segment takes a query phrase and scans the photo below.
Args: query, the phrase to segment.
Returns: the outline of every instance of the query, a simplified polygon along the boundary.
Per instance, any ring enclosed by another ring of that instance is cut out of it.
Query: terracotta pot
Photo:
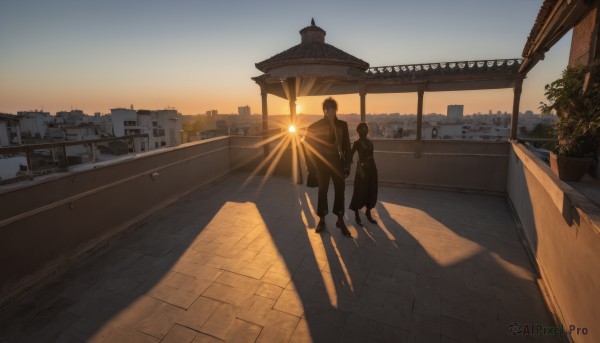
[[[593,158],[580,158],[564,157],[560,157],[553,153],[550,153],[550,166],[552,170],[561,180],[566,181],[579,181],[586,173],[590,168]]]

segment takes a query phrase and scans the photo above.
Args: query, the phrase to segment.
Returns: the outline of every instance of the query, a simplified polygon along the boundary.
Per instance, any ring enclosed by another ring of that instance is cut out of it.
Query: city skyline
[[[264,0],[250,3],[235,1],[231,4],[212,3],[208,6],[198,2],[181,1],[165,4],[156,1],[119,3],[110,1],[100,3],[61,1],[50,4],[39,1],[3,4],[0,13],[0,41],[5,51],[0,57],[0,112],[14,113],[18,111],[38,109],[53,113],[72,108],[82,109],[86,113],[107,113],[112,108],[173,108],[184,114],[204,113],[210,109],[218,109],[220,113],[235,113],[241,104],[250,106],[255,114],[260,112],[259,87],[249,78],[261,74],[253,65],[299,43],[298,31],[309,24],[312,17],[327,33],[326,42],[368,62],[371,66],[519,57],[542,1],[506,1],[501,4],[490,1],[479,1],[408,3],[388,1],[356,2],[333,1],[326,3],[309,1],[299,4]],[[512,89],[497,90],[425,93],[424,113],[445,113],[448,104],[464,104],[465,114],[512,109]],[[528,75],[524,82],[520,110],[538,112],[539,102],[544,100],[544,85],[556,79],[567,64],[571,34],[567,34]],[[416,113],[417,93],[399,94],[367,94],[367,113]],[[297,113],[318,114],[323,97],[299,97]],[[359,113],[359,95],[337,95],[341,113]],[[269,95],[269,114],[288,114],[288,101]]]

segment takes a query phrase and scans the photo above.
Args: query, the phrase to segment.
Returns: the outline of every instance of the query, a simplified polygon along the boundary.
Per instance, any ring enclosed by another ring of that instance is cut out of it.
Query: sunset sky
[[[310,24],[311,17],[327,32],[326,42],[368,62],[371,66],[520,57],[526,40],[541,5],[542,0],[379,1],[337,0],[333,1],[239,0],[218,1],[192,0],[155,1],[71,0],[1,0],[0,8],[0,112],[16,114],[20,110],[42,109],[53,114],[59,110],[80,109],[89,115],[95,112],[108,113],[112,108],[133,106],[137,109],[162,109],[170,106],[185,114],[198,114],[214,108],[221,113],[237,113],[237,106],[250,105],[253,113],[260,113],[260,88],[249,78],[262,74],[253,65],[301,42],[298,30]],[[425,93],[424,113],[446,113],[447,104],[464,104],[466,113],[512,110],[512,89],[499,90],[433,93]],[[537,113],[540,101],[544,100],[544,85],[558,78],[567,63],[571,37],[569,32],[529,74],[523,85],[521,111],[532,110]],[[367,113],[416,113],[417,94],[367,95]],[[299,97],[299,113],[321,113],[320,104],[324,97]],[[359,95],[338,96],[341,113],[359,113]],[[287,114],[287,101],[269,95],[270,114]]]

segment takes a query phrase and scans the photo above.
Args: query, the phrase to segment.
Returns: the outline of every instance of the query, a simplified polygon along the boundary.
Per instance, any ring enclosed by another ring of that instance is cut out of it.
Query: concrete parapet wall
[[[259,164],[263,156],[263,152],[262,137],[258,136],[230,136],[230,150],[229,155],[231,170],[251,170]]]
[[[526,246],[537,263],[542,279],[542,284],[546,290],[547,301],[553,306],[557,318],[568,331],[572,324],[575,328],[588,328],[587,334],[570,334],[574,342],[600,342],[600,318],[599,314],[600,299],[597,295],[600,288],[600,275],[597,271],[597,267],[600,262],[600,209],[552,173],[549,167],[534,156],[522,144],[512,144],[508,170],[507,193],[514,210],[520,220]]]
[[[5,301],[23,289],[47,278],[79,256],[102,243],[114,235],[173,203],[197,188],[225,176],[230,171],[229,150],[229,137],[223,137],[140,154],[132,158],[106,165],[90,165],[87,170],[74,171],[40,181],[28,182],[19,187],[0,192],[0,285],[0,302]]]
[[[509,142],[439,141],[412,141],[381,139],[373,139],[380,182],[384,183],[418,187],[503,194],[506,189],[506,179]],[[232,169],[253,170],[262,159],[263,152],[259,137],[231,137],[231,149],[230,156]],[[282,153],[275,171],[277,175],[291,175],[292,165],[291,150],[288,146]],[[358,156],[355,154],[350,177],[346,182],[353,183]],[[281,139],[277,139],[270,143],[271,153],[277,149]],[[305,163],[301,159],[300,163],[304,182],[307,174]],[[262,173],[267,168],[260,168]]]
[[[448,189],[500,193],[504,193],[506,189],[506,178],[509,142],[438,141],[422,141],[378,140],[374,139],[375,157],[379,173],[379,182]]]

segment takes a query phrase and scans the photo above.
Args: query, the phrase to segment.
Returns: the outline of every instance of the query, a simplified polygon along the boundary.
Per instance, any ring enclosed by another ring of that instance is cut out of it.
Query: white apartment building
[[[20,124],[17,116],[9,114],[4,114],[0,113],[0,147],[5,146],[16,145],[20,145],[23,143],[21,141]]]
[[[448,121],[461,121],[463,118],[464,105],[448,105],[447,110],[447,117]]]
[[[101,137],[111,136],[113,134],[113,130],[112,119],[111,115],[102,115],[99,113],[95,113],[94,116],[89,118],[89,123],[96,125],[99,129],[99,133]]]
[[[72,110],[70,111],[61,111],[57,112],[55,120],[57,124],[62,125],[78,125],[85,122],[88,116],[84,114],[82,110]]]
[[[39,136],[41,138],[46,138],[48,131],[49,123],[53,122],[54,118],[47,112],[40,111],[34,110],[36,111],[21,111],[17,112],[20,124],[20,129],[22,134],[31,137]]]
[[[151,150],[168,146],[175,146],[181,144],[181,120],[179,120],[180,115],[174,109],[152,111],[148,110],[138,110],[120,108],[116,109],[111,109],[111,113],[113,129],[113,134],[118,137],[136,134],[148,134],[148,146],[143,142],[136,142],[136,148],[138,151]]]
[[[141,130],[137,125],[138,120],[137,117],[137,111],[132,109],[118,108],[116,109],[111,109],[111,116],[113,127],[113,134],[117,137],[134,134],[136,133],[136,130]]]
[[[242,106],[238,107],[238,114],[241,116],[250,116],[251,114],[251,110],[249,106],[247,104],[246,106]]]

